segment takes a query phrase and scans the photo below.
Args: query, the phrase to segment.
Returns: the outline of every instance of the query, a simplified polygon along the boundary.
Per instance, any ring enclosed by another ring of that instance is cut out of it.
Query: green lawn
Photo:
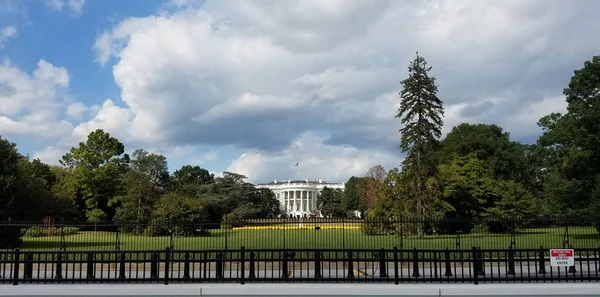
[[[339,248],[372,249],[401,247],[401,238],[397,236],[369,236],[362,234],[360,230],[213,230],[210,235],[194,237],[173,237],[173,247],[178,250],[237,249],[244,245],[247,249],[318,248]],[[117,242],[116,233],[88,231],[66,236],[64,245],[68,251],[80,251],[84,250],[109,251],[114,250]],[[516,248],[563,248],[564,228],[526,229],[516,235]],[[474,233],[460,236],[459,240],[461,249],[469,249],[474,246],[486,249],[504,249],[509,247],[511,236],[507,234],[496,234]],[[170,246],[170,237],[151,237],[119,233],[120,250],[160,250]],[[431,235],[419,240],[413,236],[404,236],[403,241],[403,249],[443,249],[447,248],[456,249],[457,235]],[[600,238],[597,231],[592,227],[569,227],[569,243],[575,248],[596,248],[600,246]],[[58,250],[61,245],[59,236],[47,237],[23,237],[22,250],[44,250],[51,251]]]

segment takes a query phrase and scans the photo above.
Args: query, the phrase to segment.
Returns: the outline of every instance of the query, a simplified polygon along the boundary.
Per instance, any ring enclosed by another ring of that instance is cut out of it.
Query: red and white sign
[[[574,250],[572,249],[551,249],[550,252],[550,260],[551,266],[561,267],[565,267],[574,266]]]

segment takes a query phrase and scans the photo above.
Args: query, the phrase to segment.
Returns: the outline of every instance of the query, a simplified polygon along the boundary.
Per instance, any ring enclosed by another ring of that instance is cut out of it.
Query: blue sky
[[[554,0],[502,1],[472,0],[450,1],[371,1],[349,0],[345,1],[137,0],[0,0],[0,100],[0,135],[18,144],[21,152],[55,165],[60,156],[94,129],[101,128],[123,141],[129,152],[140,147],[167,155],[171,171],[187,164],[200,165],[216,173],[227,170],[247,175],[251,181],[262,182],[278,179],[323,179],[342,182],[352,175],[362,175],[372,166],[380,164],[389,169],[399,164],[403,158],[398,149],[400,122],[393,118],[398,105],[399,81],[407,76],[406,67],[418,49],[433,68],[446,110],[444,132],[460,122],[497,123],[519,141],[533,143],[540,133],[535,123],[542,115],[566,110],[562,91],[573,72],[596,54],[600,41],[581,33],[600,30],[600,21],[594,14],[600,4],[592,0],[572,2]]]

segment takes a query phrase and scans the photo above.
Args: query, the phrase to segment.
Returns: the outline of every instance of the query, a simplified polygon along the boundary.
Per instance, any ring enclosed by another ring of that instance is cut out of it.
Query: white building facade
[[[327,183],[320,179],[317,181],[312,181],[306,180],[302,181],[298,180],[292,180],[282,181],[274,180],[273,182],[265,184],[257,184],[257,188],[267,188],[273,191],[280,204],[280,208],[285,215],[297,217],[320,216],[319,207],[317,203],[317,199],[321,190],[325,187],[336,189],[344,189],[344,183]]]

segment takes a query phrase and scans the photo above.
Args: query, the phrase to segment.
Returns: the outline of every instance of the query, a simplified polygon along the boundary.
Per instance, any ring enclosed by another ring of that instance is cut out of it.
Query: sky
[[[417,52],[426,58],[439,87],[438,96],[445,102],[444,134],[461,122],[498,124],[520,142],[533,143],[541,133],[536,123],[543,115],[567,109],[562,93],[575,69],[581,68],[584,62],[599,54],[600,40],[595,36],[600,31],[599,0],[507,0],[499,1],[477,0],[261,0],[0,0],[0,135],[17,144],[19,152],[55,165],[62,155],[96,129],[103,129],[124,143],[128,153],[141,148],[167,156],[171,172],[187,164],[200,166],[218,174],[224,170],[244,174],[253,182],[293,179],[322,179],[332,182],[342,182],[352,175],[361,176],[378,163],[388,169],[399,166],[403,156],[398,148],[400,121],[394,118],[399,104],[400,81],[408,76],[407,66]]]

